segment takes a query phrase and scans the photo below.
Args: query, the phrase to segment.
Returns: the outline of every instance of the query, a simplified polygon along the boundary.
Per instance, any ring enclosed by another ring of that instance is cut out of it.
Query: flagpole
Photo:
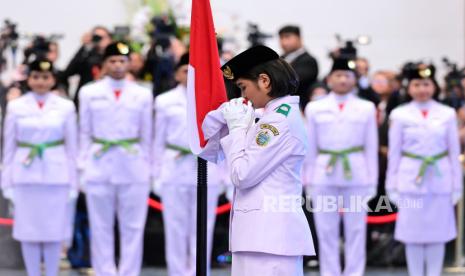
[[[189,140],[191,151],[198,156],[204,151],[207,144],[202,127],[204,120],[208,113],[218,108],[222,103],[227,102],[227,98],[219,56],[212,13],[210,4],[210,0],[192,0],[191,26],[189,54],[188,85],[187,84],[189,132],[190,139]],[[210,257],[207,252],[207,161],[199,157],[198,162],[197,205],[197,215],[196,272],[196,276],[207,276],[207,264]],[[212,154],[203,156],[214,156]]]
[[[197,224],[196,263],[196,276],[207,276],[207,188],[207,161],[199,157],[198,158],[197,187]]]

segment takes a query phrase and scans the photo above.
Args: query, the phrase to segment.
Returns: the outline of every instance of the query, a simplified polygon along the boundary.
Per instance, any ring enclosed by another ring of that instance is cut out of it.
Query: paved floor
[[[407,272],[403,269],[389,269],[385,268],[381,269],[368,269],[366,276],[408,276]],[[166,276],[166,270],[159,268],[145,268],[140,276]],[[21,270],[5,270],[0,269],[0,276],[27,276],[25,272]],[[212,275],[213,276],[226,276],[230,275],[230,269],[214,269]],[[86,275],[84,274],[80,274],[76,271],[64,271],[60,273],[60,276],[75,276]],[[315,271],[306,271],[305,276],[317,276],[320,274]],[[459,273],[445,273],[445,272],[441,275],[445,276],[460,275],[465,275],[465,272]]]

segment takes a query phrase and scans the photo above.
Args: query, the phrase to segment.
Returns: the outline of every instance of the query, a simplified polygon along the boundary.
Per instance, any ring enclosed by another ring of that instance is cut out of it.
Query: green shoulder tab
[[[283,104],[279,106],[276,110],[277,113],[280,113],[287,117],[289,112],[290,112],[291,108],[290,105],[286,104]]]

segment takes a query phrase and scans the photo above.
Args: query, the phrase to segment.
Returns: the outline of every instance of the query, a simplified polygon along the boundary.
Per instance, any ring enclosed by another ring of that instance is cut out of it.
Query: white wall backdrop
[[[5,0],[1,2],[0,11],[0,18],[2,25],[4,19],[8,19],[18,24],[18,30],[22,35],[27,34],[34,34],[38,33],[48,35],[55,33],[64,34],[64,39],[59,41],[61,52],[60,58],[58,64],[65,67],[69,60],[80,46],[80,40],[83,33],[89,30],[95,25],[102,25],[110,27],[116,25],[126,24],[128,19],[128,13],[125,7],[125,2],[120,0],[37,0]],[[21,39],[21,44],[27,43],[29,40]]]
[[[323,1],[307,0],[211,0],[215,22],[218,33],[236,37],[239,49],[246,47],[245,36],[246,22],[258,23],[264,32],[276,34],[277,30],[284,24],[297,24],[301,26],[307,48],[317,57],[323,74],[327,72],[330,62],[327,56],[328,51],[336,45],[334,34],[338,33],[344,38],[353,38],[363,33],[372,37],[372,44],[359,47],[359,55],[367,57],[371,60],[373,69],[396,69],[407,59],[424,59],[433,61],[441,68],[440,58],[446,56],[463,66],[465,59],[465,4],[463,0],[375,0],[327,0]],[[64,0],[11,0],[2,2],[0,10],[0,20],[8,18],[18,23],[19,31],[31,33],[64,33],[65,37],[60,43],[63,52],[58,64],[64,66],[79,46],[81,34],[98,23],[110,27],[128,23],[135,8],[143,1],[131,0],[82,0],[78,1]],[[183,17],[183,22],[189,22],[190,0],[170,0],[176,8],[176,12]],[[267,44],[280,52],[277,36],[268,40]]]
[[[326,73],[331,63],[327,57],[328,51],[337,44],[333,34],[338,33],[344,38],[352,38],[362,34],[370,35],[373,42],[369,45],[359,47],[359,55],[370,58],[373,69],[397,69],[406,59],[419,59],[432,60],[439,66],[442,57],[446,56],[463,66],[465,59],[465,5],[463,0],[449,0],[445,1],[435,0],[329,0],[322,1],[308,0],[237,0],[233,1],[213,0],[212,4],[216,15],[217,28],[227,28],[228,24],[223,22],[227,14],[236,21],[248,21],[259,23],[264,32],[276,33],[282,25],[290,23],[301,25],[305,42],[308,48],[318,59],[322,73]],[[269,45],[279,51],[279,46],[277,37],[269,40]]]

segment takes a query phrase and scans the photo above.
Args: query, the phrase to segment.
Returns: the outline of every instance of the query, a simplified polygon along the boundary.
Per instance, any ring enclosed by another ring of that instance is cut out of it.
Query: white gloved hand
[[[314,186],[307,184],[304,185],[305,196],[308,198],[310,198],[313,193]]]
[[[232,203],[234,198],[234,186],[232,185],[226,187],[226,191],[225,195],[228,200],[228,201]]]
[[[6,199],[11,200],[9,201],[14,202],[14,192],[13,188],[9,187],[11,188],[7,188],[3,189],[3,197]]]
[[[72,187],[69,191],[69,201],[73,201],[77,199],[78,195],[79,195],[78,190],[77,190],[73,188]]]
[[[243,103],[244,98],[240,98],[232,99],[225,105],[221,111],[225,120],[226,120],[230,133],[235,129],[248,129],[251,125],[253,121],[254,117],[254,110],[250,101],[248,101],[247,105]]]
[[[455,205],[461,200],[462,196],[462,192],[460,191],[454,191],[452,194],[452,201],[453,205]]]
[[[307,206],[311,206],[306,204],[312,202],[312,195],[314,191],[314,186],[308,183],[305,183],[303,186],[303,188],[305,196],[305,204],[304,206],[308,211]],[[313,203],[316,207],[316,203],[317,202]]]
[[[388,197],[391,202],[397,205],[400,203],[400,195],[398,191],[396,190],[387,190],[386,193]]]
[[[86,184],[84,175],[84,171],[82,170],[78,170],[78,181],[79,191],[83,193],[85,193],[86,189]]]
[[[160,197],[161,197],[161,184],[159,180],[158,182],[155,178],[152,182],[152,184],[151,189],[154,194]]]

